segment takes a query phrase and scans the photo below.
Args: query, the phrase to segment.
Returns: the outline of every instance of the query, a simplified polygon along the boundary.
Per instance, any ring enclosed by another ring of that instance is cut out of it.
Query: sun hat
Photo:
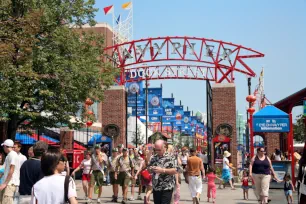
[[[0,145],[2,146],[13,147],[14,145],[14,144],[13,140],[9,139],[7,139]]]
[[[113,147],[112,152],[118,152],[118,148],[114,148]]]
[[[116,147],[120,148],[124,148],[124,145],[122,144],[120,144]]]
[[[230,157],[231,155],[231,153],[227,151],[224,151],[223,156],[226,157]]]
[[[96,149],[100,149],[101,148],[99,144],[97,144],[93,147]]]
[[[122,152],[123,151],[128,151],[128,149],[127,148],[123,148]]]

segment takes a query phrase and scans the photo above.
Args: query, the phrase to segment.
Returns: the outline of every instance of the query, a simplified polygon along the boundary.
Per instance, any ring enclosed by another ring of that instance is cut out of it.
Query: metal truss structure
[[[214,81],[218,83],[226,82],[233,83],[235,79],[234,72],[239,72],[250,77],[256,77],[255,72],[247,65],[246,60],[253,58],[264,57],[264,54],[249,48],[235,44],[211,39],[191,37],[176,37],[164,37],[150,38],[121,43],[105,48],[106,52],[111,50],[112,55],[107,57],[121,70],[120,78],[115,81],[120,85],[122,85],[129,81],[154,80],[161,79],[182,79],[205,80]],[[128,79],[125,75],[130,72]]]

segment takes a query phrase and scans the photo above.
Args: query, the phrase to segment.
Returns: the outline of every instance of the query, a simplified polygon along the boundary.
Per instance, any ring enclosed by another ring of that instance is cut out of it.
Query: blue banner
[[[163,115],[162,100],[162,88],[148,88],[148,102],[149,108],[148,112],[150,116],[161,116]]]
[[[254,132],[289,132],[289,118],[254,118],[253,120],[253,124]]]
[[[144,106],[144,99],[143,82],[141,81],[139,82],[127,82],[125,85],[128,90],[127,97],[127,105],[128,107],[132,107],[136,106],[136,98],[137,98],[137,102],[137,106]],[[129,73],[127,73],[126,78],[127,79],[129,79]],[[137,97],[136,96],[136,93],[138,93]]]
[[[137,116],[145,116],[145,107],[137,107]],[[132,116],[136,116],[136,107],[132,107]]]
[[[160,122],[160,116],[149,116],[149,122]]]
[[[183,126],[183,119],[184,113],[183,106],[174,106],[175,113],[174,111],[175,119],[175,126]]]
[[[185,124],[189,124],[190,122],[190,111],[184,111],[183,121]]]
[[[174,111],[175,113],[174,104],[174,98],[163,98],[163,110],[164,108],[163,122],[175,122],[175,118]]]
[[[162,123],[163,127],[172,127],[173,126],[172,122],[165,122],[163,121]]]
[[[306,118],[306,102],[305,98],[303,102],[304,106],[304,115]]]

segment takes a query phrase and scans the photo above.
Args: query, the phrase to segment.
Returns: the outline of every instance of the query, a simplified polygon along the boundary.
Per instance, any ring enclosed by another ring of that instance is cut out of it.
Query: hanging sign
[[[304,106],[304,117],[306,117],[306,99],[305,97],[303,102]]]
[[[174,114],[175,118],[175,126],[183,126],[183,119],[184,113],[183,106],[174,106],[174,110],[175,110]]]
[[[137,107],[137,116],[145,116],[145,107]],[[136,107],[132,107],[132,116],[136,116]]]
[[[160,122],[160,116],[149,116],[149,122]]]
[[[254,132],[289,132],[289,118],[254,118],[253,120],[253,124]]]
[[[162,100],[162,88],[148,88],[148,100],[149,108],[148,112],[150,116],[161,116],[163,115]]]
[[[137,82],[128,82],[125,84],[128,91],[127,96],[127,106],[130,107],[136,107],[136,100],[137,98],[137,106],[142,107],[140,106],[144,106],[144,99],[143,82],[141,81]],[[128,74],[127,73],[126,78],[128,80],[130,78]],[[138,94],[137,97],[136,96],[136,94]]]
[[[174,106],[174,98],[163,98],[163,110],[164,108],[163,122],[175,122],[175,118],[174,111],[175,111]]]

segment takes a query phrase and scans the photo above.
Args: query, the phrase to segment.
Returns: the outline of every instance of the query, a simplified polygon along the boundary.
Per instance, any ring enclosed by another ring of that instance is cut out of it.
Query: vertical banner
[[[163,105],[164,113],[162,117],[163,121],[163,123],[165,122],[166,124],[170,124],[170,127],[172,122],[175,122],[175,118],[174,111],[175,111],[174,106],[174,98],[163,98],[163,103],[162,103]]]
[[[174,125],[178,127],[182,127],[183,126],[183,119],[184,113],[183,106],[174,106],[174,113],[175,119],[175,123]],[[184,128],[180,129],[182,130]]]
[[[144,94],[143,85],[143,81],[138,81],[140,82],[128,82],[125,84],[127,89],[128,89],[127,98],[127,103],[128,107],[136,107],[136,98],[137,98],[137,106],[139,107],[143,107],[144,105]],[[125,78],[128,79],[130,78],[129,73],[128,71]],[[138,93],[137,97],[136,96],[137,92]]]
[[[191,116],[190,119],[191,132],[194,133],[197,131],[197,123],[198,125],[197,117],[195,116]]]
[[[184,111],[183,121],[184,125],[184,130],[186,134],[191,134],[191,125],[190,120],[191,122],[190,116],[190,114],[191,116],[190,111]]]
[[[148,88],[148,100],[149,104],[148,109],[149,107],[148,114],[150,116],[161,116],[163,115],[162,100],[162,88]]]

